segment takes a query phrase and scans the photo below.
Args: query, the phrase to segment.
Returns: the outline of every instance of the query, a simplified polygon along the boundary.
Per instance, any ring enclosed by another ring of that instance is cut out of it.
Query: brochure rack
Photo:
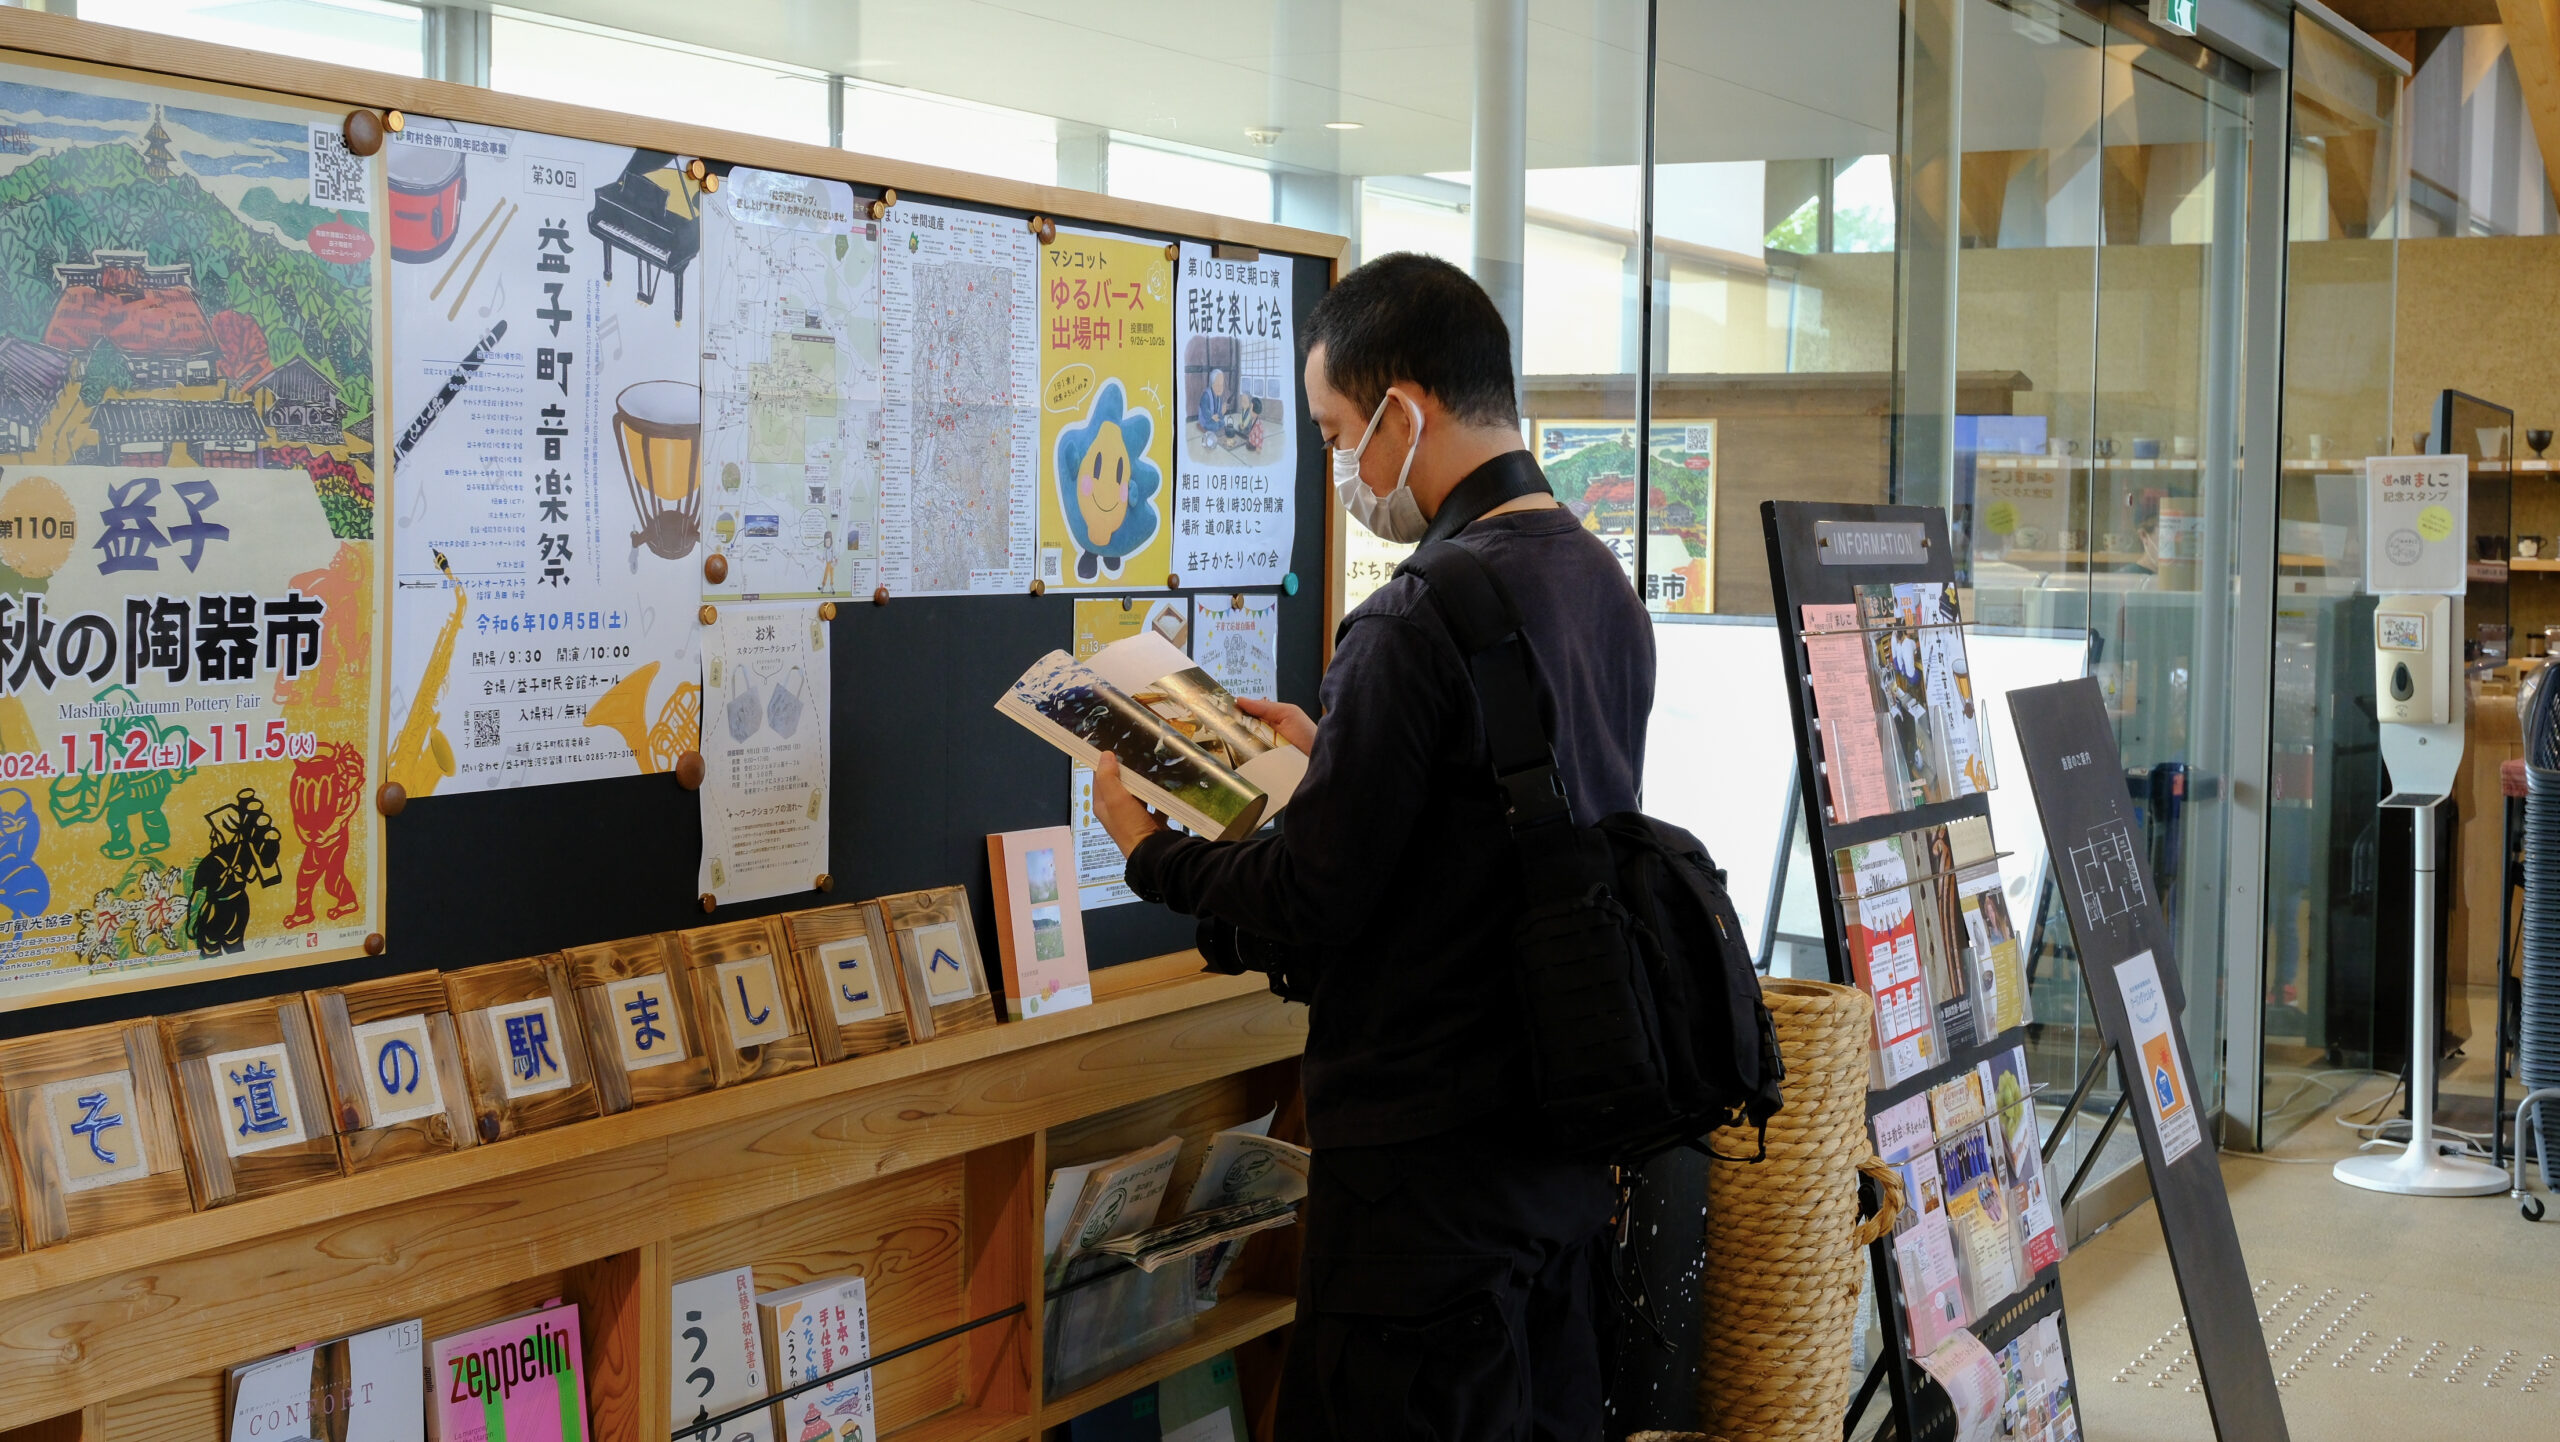
[[[1840,822],[1832,818],[1833,779],[1826,768],[1849,764],[1849,757],[1825,755],[1826,734],[1837,741],[1841,716],[1825,717],[1817,704],[1811,637],[1818,643],[1828,628],[1808,629],[1805,608],[1855,606],[1862,586],[1936,582],[1952,586],[1955,576],[1944,513],[1929,508],[1765,501],[1762,516],[1797,745],[1804,813],[1832,981],[1859,985],[1851,954],[1846,911],[1859,897],[1845,894],[1833,857],[1841,850],[1959,821],[1987,827],[1990,807],[1987,789]],[[1874,1243],[1872,1261],[1877,1310],[1886,1341],[1848,1410],[1852,1427],[1880,1388],[1890,1397],[1887,1436],[1911,1441],[1955,1434],[1952,1401],[1921,1365],[1892,1236]],[[2004,1298],[1979,1298],[1968,1331],[1995,1354],[2048,1318],[2055,1321],[2066,1369],[2058,1399],[2079,1411],[2056,1261],[2038,1268]],[[1869,1120],[1958,1079],[2023,1044],[2024,1026],[2011,1026],[1982,1041],[1944,1047],[1927,1066],[1876,1083],[1868,1099]],[[2054,1139],[2046,1139],[2041,1160],[2050,1162]],[[2066,1198],[2054,1198],[2050,1209],[2058,1219]],[[1873,729],[1877,716],[1855,718]]]

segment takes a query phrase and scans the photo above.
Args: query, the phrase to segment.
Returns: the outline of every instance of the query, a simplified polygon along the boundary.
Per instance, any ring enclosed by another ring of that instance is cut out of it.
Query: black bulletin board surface
[[[2156,965],[2187,1110],[2202,1136],[2174,1160],[2165,1160],[2161,1126],[2152,1106],[2137,1097],[2127,1108],[2135,1122],[2166,1246],[2192,1335],[2194,1356],[2218,1437],[2236,1442],[2285,1442],[2289,1435],[2243,1258],[2183,1027],[2185,1000],[2167,927],[2124,779],[2125,774],[2099,684],[2085,678],[2009,693],[2022,767],[2032,785],[2059,893],[2065,903],[2085,983],[2103,1037],[2116,1053],[2125,1085],[2142,1091],[2151,1082],[2116,967],[2148,951]]]
[[[829,905],[926,887],[966,883],[992,986],[1001,992],[985,835],[1068,822],[1068,758],[992,708],[997,697],[1039,655],[1072,645],[1074,595],[899,598],[883,606],[840,600],[832,629],[831,893],[806,892],[702,912],[697,883],[701,836],[697,796],[663,774],[415,799],[387,827],[385,955],[0,1012],[0,1038],[27,1035],[429,969],[449,970],[623,937]],[[1314,711],[1325,633],[1326,523],[1332,500],[1321,437],[1308,419],[1299,381],[1294,595],[1281,595],[1280,696]],[[1191,947],[1193,922],[1143,901],[1085,912],[1088,956],[1096,969]],[[1330,259],[1295,255],[1293,311],[1299,328],[1331,282]],[[290,884],[257,893],[254,905],[290,906]],[[1023,216],[1024,212],[925,195],[931,203]],[[1172,242],[1171,233],[1097,227]]]

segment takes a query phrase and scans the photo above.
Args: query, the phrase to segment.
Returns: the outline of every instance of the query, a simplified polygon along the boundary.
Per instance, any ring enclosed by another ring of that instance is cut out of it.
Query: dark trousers
[[[1278,1404],[1277,1442],[1597,1442],[1603,1433],[1603,1367],[1594,1323],[1613,1193],[1605,1166],[1522,1161],[1516,1140],[1494,1134],[1383,1146],[1317,1150],[1304,1207],[1299,1307]]]

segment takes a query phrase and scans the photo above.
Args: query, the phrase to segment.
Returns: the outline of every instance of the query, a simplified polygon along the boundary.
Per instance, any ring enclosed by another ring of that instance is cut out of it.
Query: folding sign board
[[[2123,766],[2098,682],[2086,678],[2009,693],[2022,765],[2028,774],[2098,1025],[2136,1099],[2128,1108],[2137,1127],[2164,1238],[2192,1333],[2200,1378],[2220,1438],[2286,1442],[2287,1430],[2257,1309],[2182,1029],[2184,1001],[2170,930],[2160,910],[2142,829],[2125,785]]]
[[[477,1144],[470,1092],[442,974],[424,971],[305,993],[318,1041],[343,1164],[350,1175],[421,1157],[445,1154]]]
[[[788,914],[780,919],[808,1008],[818,1058],[828,1063],[906,1045],[911,1040],[900,968],[894,964],[894,950],[876,905],[848,904]]]
[[[0,1082],[16,1157],[18,1217],[26,1248],[34,1249],[190,1213],[192,1207],[159,1023],[144,1019],[0,1041]]]
[[[160,1023],[169,1059],[195,1206],[206,1209],[342,1175],[342,1164],[318,1046],[302,996],[290,993],[164,1017]]]
[[[919,1039],[958,1034],[996,1025],[1000,1019],[989,987],[964,887],[953,886],[881,897],[877,902],[908,992],[909,1017]]]
[[[705,1034],[702,1042],[720,1086],[797,1071],[816,1064],[818,1057],[797,967],[790,966],[780,927],[769,918],[690,929],[674,938]]]
[[[718,1083],[693,992],[682,971],[677,947],[669,935],[655,934],[570,949],[562,953],[588,1041],[602,1110],[609,1114],[714,1088]]]
[[[447,973],[445,983],[461,1046],[480,1141],[489,1142],[599,1116],[599,1101],[584,1034],[564,962],[554,953]]]

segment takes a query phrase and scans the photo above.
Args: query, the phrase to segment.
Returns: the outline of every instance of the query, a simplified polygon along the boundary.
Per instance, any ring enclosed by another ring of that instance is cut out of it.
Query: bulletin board
[[[431,968],[448,970],[610,939],[957,883],[967,885],[984,955],[997,953],[985,835],[1068,821],[1068,759],[992,709],[995,698],[1035,658],[1071,644],[1076,596],[1056,586],[1034,593],[840,600],[830,626],[834,789],[828,838],[832,888],[702,911],[695,877],[702,843],[698,796],[664,773],[572,782],[523,789],[414,797],[396,817],[363,811],[382,836],[382,953],[0,1011],[0,1037],[30,1034]],[[565,135],[850,183],[858,203],[895,196],[1028,222],[1035,215],[1157,243],[1208,241],[1225,254],[1293,257],[1292,318],[1300,325],[1331,282],[1341,242],[1332,237],[488,92],[317,64],[200,78],[294,89],[276,103],[307,109],[359,105]],[[1279,696],[1312,709],[1326,645],[1331,506],[1320,443],[1293,362],[1288,382],[1298,396],[1292,588],[1248,587],[1245,593],[1279,598]],[[203,48],[11,11],[0,25],[0,44],[173,73],[200,62]],[[1088,953],[1098,968],[1183,950],[1193,944],[1192,920],[1139,901],[1087,913]],[[1185,592],[1130,582],[1085,591],[1145,600]]]

